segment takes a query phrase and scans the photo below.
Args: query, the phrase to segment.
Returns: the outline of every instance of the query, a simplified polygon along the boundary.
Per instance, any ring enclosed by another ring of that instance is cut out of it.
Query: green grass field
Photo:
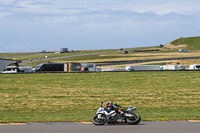
[[[99,50],[90,50],[76,51],[69,53],[56,54],[54,53],[42,53],[36,52],[35,54],[33,53],[0,53],[0,57],[3,58],[5,57],[10,59],[17,60],[23,60],[21,61],[32,59],[37,59],[41,56],[42,60],[34,61],[27,62],[26,64],[22,64],[21,66],[29,66],[36,67],[38,64],[51,62],[54,63],[75,62],[93,62],[114,61],[135,60],[155,59],[166,58],[186,57],[199,56],[200,56],[199,51],[200,37],[190,37],[186,38],[182,38],[172,41],[171,44],[178,45],[186,44],[188,46],[183,49],[186,49],[190,52],[184,53],[180,53],[177,48],[175,48],[165,47],[161,48],[157,46],[151,47],[130,48],[123,48],[123,50],[117,49],[111,49],[105,50],[107,49]],[[170,60],[168,64],[173,64],[182,63],[182,65],[184,65],[188,66],[192,63],[199,64],[200,60],[192,61],[189,62],[189,59],[188,62],[184,62],[180,61],[172,62]],[[58,57],[74,55],[87,54],[89,53],[98,53],[95,55],[89,55],[77,57],[71,57],[58,59],[54,59],[51,57]],[[135,52],[133,51],[138,50],[151,50],[153,49],[159,49],[159,51]],[[126,55],[124,54],[118,54],[124,52],[122,51],[127,51],[130,53]],[[166,64],[166,62],[154,62],[157,64]],[[48,56],[49,60],[43,60],[44,56]],[[146,64],[152,64],[147,62]],[[16,56],[18,57],[13,57]]]
[[[113,100],[122,106],[128,107],[131,106],[138,106],[139,108],[138,113],[142,116],[142,120],[148,121],[161,120],[200,120],[200,71],[192,72],[193,71],[181,72],[118,72],[112,73],[108,72],[104,73],[66,73],[32,74],[0,74],[0,123],[15,122],[52,122],[75,121],[90,121],[99,107],[101,101]],[[164,48],[160,48],[160,51],[148,52],[134,52],[135,49],[156,49],[159,47],[133,48],[127,48],[122,51],[128,50],[129,54],[127,55],[119,54],[119,49],[101,50],[94,50],[76,51],[72,53],[57,54],[51,53],[47,54],[48,58],[72,55],[76,55],[90,53],[99,53],[96,55],[90,55],[79,57],[56,59],[46,61],[30,62],[25,65],[35,66],[41,63],[54,62],[68,62],[72,61],[81,62],[111,61],[116,60],[116,61],[161,58],[193,56],[199,56],[199,51],[200,37],[191,37],[189,38],[181,38],[171,42],[171,44],[178,45],[185,44],[189,47],[184,48],[190,51],[187,53],[179,53],[176,49]],[[18,60],[38,59],[40,57],[44,58],[45,54],[34,55],[33,53],[0,53],[1,58],[5,57]],[[200,60],[181,60],[183,61],[169,62],[173,64],[181,63],[182,65],[195,64],[199,64]],[[156,62],[147,64],[165,65],[167,62]]]
[[[199,50],[200,46],[199,48],[200,44],[200,37],[198,36],[196,37],[190,37],[184,38],[180,38],[171,42],[172,44],[177,45],[185,44],[188,45],[188,48],[185,49],[194,50]]]
[[[181,38],[173,41],[170,43],[176,46],[185,44],[185,46],[183,47],[177,48],[173,48],[169,46],[167,47],[163,47],[161,48],[157,46],[153,47],[130,48],[123,48],[123,50],[117,49],[103,50],[83,51],[76,51],[81,53],[83,52],[87,53],[88,52],[98,52],[98,54],[94,55],[90,55],[78,57],[65,58],[59,59],[52,59],[48,61],[42,61],[42,60],[35,62],[30,62],[26,64],[26,66],[30,65],[34,67],[41,63],[53,62],[53,63],[74,62],[93,62],[114,61],[135,60],[155,59],[166,58],[186,57],[199,56],[200,56],[199,51],[200,37],[190,37],[186,38]],[[182,65],[184,65],[188,66],[192,63],[199,64],[200,60],[196,60],[196,62],[192,61],[184,62],[177,60],[179,61],[171,62],[170,60],[168,64],[172,64],[183,63]],[[63,54],[57,55],[53,54],[48,55],[49,57],[60,56],[75,54],[80,54],[78,53],[66,53],[68,54]],[[159,49],[159,51],[135,52],[133,51],[138,50],[151,50],[153,49]],[[19,60],[23,60],[25,59],[27,60],[31,57],[31,55],[29,56],[25,56],[16,58]],[[186,49],[189,51],[185,53],[178,52],[178,49]],[[127,51],[130,53],[126,55],[124,54],[118,54],[124,52],[122,51]],[[32,56],[33,58],[37,59],[42,55],[35,55],[35,57]],[[166,64],[166,62],[157,62],[162,64]],[[152,63],[148,63],[146,64],[150,64]]]
[[[101,101],[113,100],[122,106],[128,107],[131,106],[135,106],[139,107],[138,113],[142,116],[142,120],[148,121],[161,120],[200,120],[200,71],[195,72],[191,71],[184,72],[180,71],[178,72],[117,72],[113,73],[109,72],[103,73],[60,73],[38,74],[0,74],[0,123],[15,122],[53,122],[76,121],[91,121],[96,111],[99,107]]]
[[[88,50],[88,51],[86,50],[84,51],[76,51],[68,53],[62,53],[58,54],[52,53],[42,53],[34,55],[35,54],[31,54],[24,56],[23,54],[22,56],[9,58],[9,59],[22,60],[37,59],[40,57],[43,58],[45,58],[45,56],[48,56],[48,58],[57,57],[67,56],[76,55],[85,54],[99,52],[103,52],[103,50]]]
[[[31,53],[0,53],[0,58],[6,58],[4,57],[8,58],[7,57],[13,58],[11,57],[15,58],[12,56],[28,56],[33,54]]]

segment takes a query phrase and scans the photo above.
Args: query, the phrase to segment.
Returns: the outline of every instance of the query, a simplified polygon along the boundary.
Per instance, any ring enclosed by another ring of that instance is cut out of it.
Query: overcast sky
[[[71,50],[103,49],[123,48],[127,48],[147,46],[153,46],[161,44],[167,44],[173,40],[181,37],[196,36],[200,35],[200,0],[0,0],[0,52],[29,52],[46,50],[51,51],[59,50],[65,47]]]

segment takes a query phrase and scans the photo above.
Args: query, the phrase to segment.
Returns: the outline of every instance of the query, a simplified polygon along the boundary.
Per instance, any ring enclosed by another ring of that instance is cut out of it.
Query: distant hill
[[[181,46],[179,45],[184,46],[186,47],[184,48],[191,49],[200,49],[200,36],[196,36],[198,37],[192,37],[182,38],[172,41],[170,44],[177,46]]]

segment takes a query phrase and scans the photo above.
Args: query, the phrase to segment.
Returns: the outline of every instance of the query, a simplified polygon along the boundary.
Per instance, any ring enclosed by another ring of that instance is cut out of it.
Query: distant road
[[[32,59],[32,61],[27,60],[23,60],[20,64],[21,65],[26,65],[26,63],[33,62],[41,61],[45,61],[57,59],[67,58],[76,57],[84,56],[91,55],[95,55],[98,53],[89,53],[87,54],[74,55],[66,56],[57,57],[47,58],[42,58],[41,60],[37,59]],[[99,53],[101,52],[97,52]]]
[[[198,122],[194,123],[186,122],[141,122],[141,124],[137,125],[112,125],[96,126],[92,124],[78,124],[73,123],[65,124],[40,124],[20,125],[0,125],[0,133],[199,133],[200,131],[200,123]]]
[[[141,63],[147,62],[162,61],[179,60],[194,59],[200,59],[200,56],[196,56],[198,57],[185,57],[169,58],[156,59],[140,60],[133,60],[117,61],[110,61],[98,62],[94,62],[92,63],[97,63],[97,66],[101,66],[116,65],[130,64]],[[42,58],[41,60],[37,59],[33,59],[32,61],[27,60],[23,60],[20,64],[21,65],[26,65],[26,63],[33,62],[41,61],[45,61],[57,59],[67,58],[76,57],[84,56],[89,55],[94,55],[98,53],[89,53],[87,54],[74,55],[66,56],[57,57],[47,58]],[[97,52],[100,53],[104,53],[102,52]]]

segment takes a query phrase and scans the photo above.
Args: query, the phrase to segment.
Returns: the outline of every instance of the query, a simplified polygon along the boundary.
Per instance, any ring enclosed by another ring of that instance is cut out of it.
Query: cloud
[[[157,0],[126,0],[126,3],[122,0],[109,0],[111,1],[105,0],[98,1],[86,0],[61,0],[57,1],[43,0],[38,1],[32,0],[26,1],[28,0],[17,0],[19,1],[11,0],[1,0],[2,5],[5,6],[10,6],[10,10],[14,13],[23,12],[29,13],[54,14],[65,14],[62,9],[70,9],[67,11],[76,11],[74,12],[68,12],[66,13],[71,13],[73,14],[77,12],[81,12],[82,8],[92,11],[99,10],[103,10],[107,9],[112,10],[130,10],[136,12],[142,13],[147,12],[153,12],[160,15],[167,14],[173,12],[179,13],[180,14],[184,14],[197,12],[200,10],[198,6],[200,3],[200,1],[194,0],[175,0],[177,1],[171,0],[161,0],[163,1]],[[21,10],[17,9],[14,8],[17,7],[21,7]]]
[[[75,49],[119,48],[123,46],[127,47],[146,46],[162,43],[167,43],[176,38],[186,36],[199,34],[200,28],[198,23],[200,19],[199,10],[198,6],[200,1],[194,0],[189,1],[183,0],[178,0],[174,1],[170,0],[126,0],[126,3],[122,0],[103,0],[99,1],[89,0],[61,0],[57,1],[43,0],[38,1],[34,0],[7,0],[0,0],[0,35],[2,38],[0,41],[0,46],[5,44],[12,47],[15,45],[21,47],[21,51],[26,49],[35,51],[37,50],[49,48],[49,50],[60,49],[59,47],[65,47],[69,46],[73,49]]]
[[[7,5],[12,4],[17,0],[0,0],[0,4]]]
[[[175,13],[182,14],[191,15],[199,13],[200,9],[199,8],[200,1],[194,0],[175,0],[177,1],[171,0],[161,0],[163,1],[157,0],[126,0],[126,3],[122,0],[109,0],[111,1],[105,0],[98,1],[86,0],[61,0],[57,1],[43,0],[38,1],[32,0],[26,1],[28,0],[17,0],[19,1],[11,0],[1,0],[1,4],[2,4],[1,8],[3,8],[2,11],[6,11],[13,14],[14,15],[20,13],[30,13],[54,15],[66,15],[83,14],[89,12],[94,12],[110,10],[115,11],[121,11],[128,10],[134,12],[141,13],[152,12],[159,15],[163,15],[171,13]]]

